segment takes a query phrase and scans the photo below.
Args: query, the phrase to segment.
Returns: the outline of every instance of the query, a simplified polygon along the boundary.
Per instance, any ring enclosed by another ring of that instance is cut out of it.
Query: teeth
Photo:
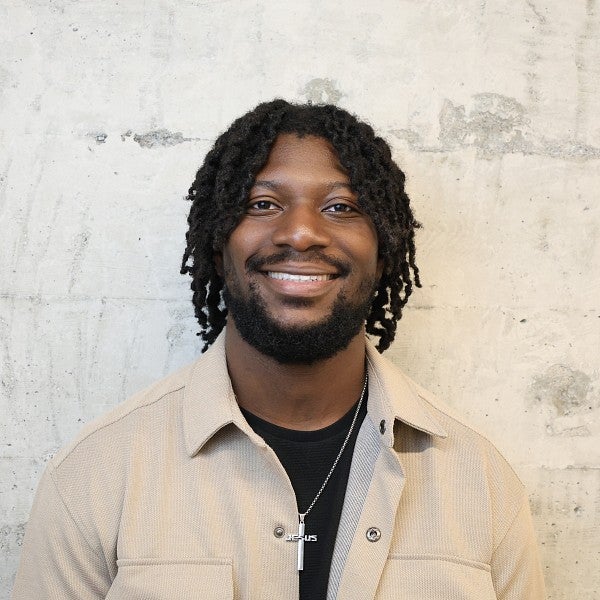
[[[268,277],[275,279],[301,282],[318,281],[326,281],[330,279],[332,275],[326,274],[316,275],[307,275],[293,274],[281,272],[267,272]]]

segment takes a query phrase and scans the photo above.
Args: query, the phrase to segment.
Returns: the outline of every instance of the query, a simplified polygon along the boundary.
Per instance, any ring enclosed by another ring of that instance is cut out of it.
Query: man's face
[[[378,257],[377,235],[371,220],[358,206],[356,194],[350,188],[348,175],[340,164],[333,149],[325,139],[313,136],[299,137],[294,134],[282,134],[276,139],[265,165],[257,175],[247,202],[246,213],[231,234],[222,252],[214,257],[225,282],[225,299],[230,315],[243,338],[260,351],[282,362],[310,362],[331,356],[347,346],[352,338],[360,333],[382,270],[382,262]]]

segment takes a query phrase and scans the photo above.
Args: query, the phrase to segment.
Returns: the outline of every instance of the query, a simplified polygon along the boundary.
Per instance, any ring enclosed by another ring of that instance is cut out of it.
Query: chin
[[[361,333],[370,307],[370,301],[358,305],[350,303],[341,295],[337,298],[329,312],[321,317],[312,319],[295,314],[287,318],[279,318],[269,312],[260,298],[256,297],[249,300],[225,290],[224,297],[228,310],[237,330],[244,341],[261,353],[274,359],[281,364],[310,364],[330,358],[346,349],[354,338]]]
[[[325,328],[332,317],[332,312],[319,316],[297,315],[293,315],[278,317],[274,315],[268,315],[269,320],[271,321],[272,325],[279,328],[283,331],[297,332],[301,333],[304,329],[308,332],[312,328],[324,326]]]

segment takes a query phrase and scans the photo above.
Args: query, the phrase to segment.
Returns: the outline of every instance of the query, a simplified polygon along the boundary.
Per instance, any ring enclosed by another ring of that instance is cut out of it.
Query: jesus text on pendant
[[[317,542],[317,536],[316,534],[308,535],[301,536],[297,534],[288,534],[286,538],[286,541],[291,541],[296,542],[302,539],[303,539],[304,542]]]

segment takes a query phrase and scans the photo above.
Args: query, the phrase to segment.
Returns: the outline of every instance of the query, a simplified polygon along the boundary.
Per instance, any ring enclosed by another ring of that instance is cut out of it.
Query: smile
[[[329,274],[296,274],[281,272],[268,271],[266,274],[270,278],[278,280],[292,281],[297,282],[303,282],[326,281],[333,279],[335,275]]]

